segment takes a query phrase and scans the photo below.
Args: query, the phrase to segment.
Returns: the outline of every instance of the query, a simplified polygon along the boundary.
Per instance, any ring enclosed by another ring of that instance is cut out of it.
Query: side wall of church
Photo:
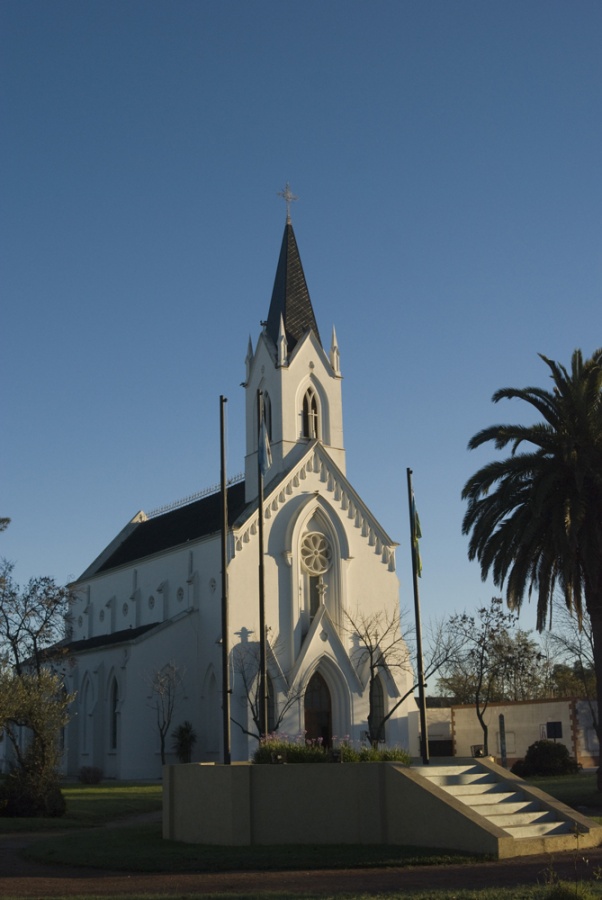
[[[68,689],[77,693],[66,737],[65,768],[72,775],[87,765],[100,767],[108,778],[152,778],[160,776],[159,738],[152,681],[156,674],[173,664],[177,674],[176,705],[167,740],[168,757],[175,762],[171,749],[171,731],[185,720],[191,721],[198,737],[193,759],[217,762],[221,757],[221,645],[221,585],[219,539],[215,537],[93,577],[75,588],[76,600],[73,607],[74,640],[107,638],[100,647],[73,655],[68,677]],[[155,624],[159,626],[127,641],[127,631]],[[112,644],[110,635],[123,631],[118,644]]]

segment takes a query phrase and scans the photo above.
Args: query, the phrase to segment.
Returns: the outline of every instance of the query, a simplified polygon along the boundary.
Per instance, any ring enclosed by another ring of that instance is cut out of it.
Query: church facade
[[[377,652],[379,623],[396,623],[396,659],[406,651],[398,624],[399,594],[394,543],[346,479],[339,345],[334,330],[328,351],[322,344],[292,225],[287,217],[268,316],[254,348],[250,338],[245,362],[246,422],[245,478],[228,486],[228,631],[232,760],[249,760],[258,742],[259,618],[259,395],[270,442],[271,464],[264,477],[262,530],[268,691],[268,728],[296,740],[299,735],[331,745],[339,739],[366,741],[369,714],[386,720],[380,739],[418,753],[417,719],[411,665],[381,665],[371,683],[366,642]],[[65,771],[75,775],[82,766],[98,766],[106,777],[126,779],[159,777],[161,764],[159,726],[164,725],[169,762],[177,761],[171,750],[171,733],[180,723],[190,722],[197,736],[191,760],[216,763],[223,760],[221,494],[217,491],[151,517],[139,512],[73,585],[71,656],[66,687],[76,695],[65,737]]]

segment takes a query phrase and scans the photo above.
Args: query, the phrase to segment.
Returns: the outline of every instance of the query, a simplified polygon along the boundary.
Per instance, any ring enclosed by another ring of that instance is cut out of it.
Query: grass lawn
[[[81,866],[83,859],[88,867],[147,872],[184,872],[260,870],[401,866],[414,865],[440,865],[475,861],[474,857],[448,851],[392,846],[350,846],[289,845],[277,847],[215,847],[163,841],[161,822],[127,824],[120,827],[119,819],[160,810],[162,789],[160,784],[112,784],[108,782],[97,786],[69,785],[63,788],[67,803],[67,815],[60,819],[0,819],[0,833],[17,831],[48,832],[48,837],[37,840],[26,851],[27,856],[42,862]],[[116,822],[114,827],[98,828]]]
[[[92,786],[77,784],[63,785],[62,790],[67,803],[67,812],[63,818],[0,818],[0,834],[21,831],[39,832],[44,831],[63,831],[68,829],[96,827],[131,816],[160,810],[162,806],[162,784],[108,783]]]
[[[121,871],[152,872],[201,872],[291,870],[386,867],[475,863],[479,858],[449,851],[424,848],[376,845],[295,845],[236,847],[188,844],[162,840],[160,823],[123,828],[113,828],[52,837],[38,841],[26,851],[26,856],[45,863],[59,862],[79,867],[84,859],[87,867],[106,868]]]
[[[587,809],[596,810],[602,812],[602,792],[597,790],[597,781],[595,773],[580,773],[573,775],[550,777],[535,777],[527,779],[528,783],[548,793],[555,798],[573,808],[588,814]]]
[[[393,846],[336,846],[214,847],[169,842],[162,839],[160,822],[119,825],[120,818],[161,810],[161,784],[118,784],[105,783],[97,786],[69,785],[64,788],[67,804],[67,816],[57,820],[12,820],[0,818],[0,833],[19,830],[48,831],[47,837],[36,841],[26,851],[28,857],[47,863],[59,862],[79,867],[84,859],[88,867],[147,872],[191,872],[371,867],[388,867],[460,863],[473,864],[480,860],[452,852]],[[602,795],[596,790],[596,779],[592,773],[573,776],[529,779],[531,783],[571,806],[582,809],[602,809]],[[388,900],[409,896],[432,900],[538,900],[550,889],[540,886],[516,887],[511,890],[493,887],[486,890],[442,892],[433,891],[387,895]],[[315,900],[312,893],[293,893],[286,895],[279,892],[272,900]],[[270,899],[269,895],[250,892],[227,896],[231,900]],[[339,900],[382,900],[375,894],[336,895]],[[602,883],[593,883],[590,896],[602,897]],[[113,822],[115,827],[98,828]],[[216,900],[220,900],[219,895],[210,895]],[[58,835],[57,829],[67,833]]]

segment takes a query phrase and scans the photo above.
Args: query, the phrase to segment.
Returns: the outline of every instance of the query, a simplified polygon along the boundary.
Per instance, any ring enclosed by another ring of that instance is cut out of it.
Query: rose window
[[[308,573],[315,576],[323,575],[331,567],[332,555],[330,545],[324,534],[312,532],[305,535],[301,543],[301,558],[303,566]]]

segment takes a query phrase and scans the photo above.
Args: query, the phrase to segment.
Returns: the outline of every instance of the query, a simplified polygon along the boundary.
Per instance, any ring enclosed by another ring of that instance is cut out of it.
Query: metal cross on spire
[[[283,198],[285,200],[287,208],[287,222],[290,222],[290,209],[291,203],[299,199],[298,196],[294,195],[291,190],[288,182],[287,182],[284,189],[278,192],[278,196]]]

